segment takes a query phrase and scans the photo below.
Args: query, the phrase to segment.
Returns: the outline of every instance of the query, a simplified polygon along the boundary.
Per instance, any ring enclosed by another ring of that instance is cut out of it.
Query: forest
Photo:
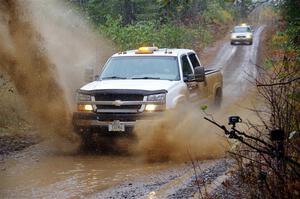
[[[122,50],[137,48],[142,45],[155,45],[161,47],[184,47],[199,50],[203,48],[213,41],[223,36],[233,24],[239,22],[246,17],[246,13],[250,12],[253,8],[253,4],[248,0],[237,2],[230,0],[138,0],[112,0],[108,1],[96,0],[71,0],[86,16],[90,20],[97,30],[109,38]]]

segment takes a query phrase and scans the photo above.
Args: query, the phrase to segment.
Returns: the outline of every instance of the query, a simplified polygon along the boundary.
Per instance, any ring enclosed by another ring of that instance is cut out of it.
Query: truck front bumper
[[[245,43],[249,44],[253,42],[253,39],[251,38],[235,38],[233,39],[232,37],[231,42],[232,44],[239,43]]]
[[[74,112],[73,115],[73,125],[77,133],[80,133],[97,129],[97,130],[101,129],[101,132],[105,131],[105,132],[109,131],[109,127],[113,122],[117,120],[121,124],[125,126],[125,131],[131,131],[134,127],[137,121],[150,120],[148,121],[154,120],[162,116],[163,112],[154,112],[132,113],[100,113],[102,114],[91,112]]]

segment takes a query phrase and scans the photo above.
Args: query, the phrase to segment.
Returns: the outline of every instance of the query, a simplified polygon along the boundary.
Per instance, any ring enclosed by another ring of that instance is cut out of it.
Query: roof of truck
[[[141,48],[133,50],[124,51],[114,54],[113,57],[132,56],[179,56],[183,54],[191,53],[191,52],[195,53],[193,50],[189,49],[183,49],[167,48],[163,48],[159,49],[155,47],[141,47]],[[141,50],[145,50],[146,48],[146,52],[145,52]],[[148,50],[149,49],[151,50]]]

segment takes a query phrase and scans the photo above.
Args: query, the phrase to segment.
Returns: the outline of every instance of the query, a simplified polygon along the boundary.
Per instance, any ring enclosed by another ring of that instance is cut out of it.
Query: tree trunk
[[[123,24],[126,25],[131,23],[135,20],[134,9],[134,2],[133,4],[132,0],[124,0],[123,13]]]

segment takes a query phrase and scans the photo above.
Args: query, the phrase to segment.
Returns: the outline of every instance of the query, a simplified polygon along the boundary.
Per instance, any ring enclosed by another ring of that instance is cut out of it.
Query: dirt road
[[[94,198],[182,198],[197,197],[197,193],[205,188],[207,192],[213,192],[216,185],[223,179],[226,172],[232,165],[232,161],[225,158],[213,160],[198,161],[196,171],[190,163],[178,163],[170,161],[159,163],[148,163],[144,161],[143,157],[128,155],[117,154],[93,155],[78,153],[70,154],[63,154],[57,151],[46,143],[39,143],[28,148],[19,153],[14,154],[4,160],[0,165],[0,198],[83,198],[87,197]],[[264,27],[262,26],[256,29],[254,36],[254,42],[252,46],[231,46],[228,41],[221,46],[211,65],[215,67],[222,66],[224,78],[224,98],[221,111],[233,110],[234,114],[238,112],[234,107],[241,101],[241,97],[245,97],[251,89],[251,85],[249,82],[250,76],[256,76],[256,69],[253,63],[255,63],[259,44],[259,39]],[[200,179],[205,179],[205,187],[203,183],[198,185],[194,182]]]

